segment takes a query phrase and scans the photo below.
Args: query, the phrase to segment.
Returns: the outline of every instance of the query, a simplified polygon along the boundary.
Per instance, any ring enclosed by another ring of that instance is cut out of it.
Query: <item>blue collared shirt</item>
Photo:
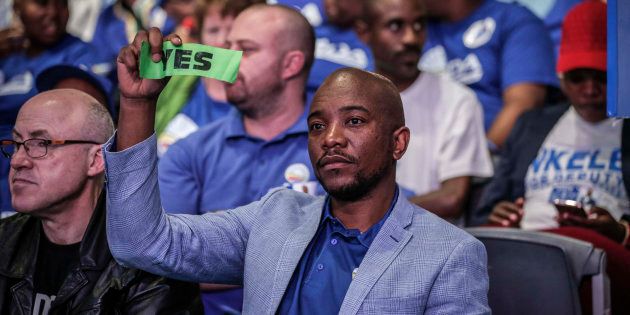
[[[172,213],[200,214],[213,211],[238,207],[259,199],[267,193],[270,189],[288,184],[285,174],[288,168],[301,164],[300,168],[309,172],[307,181],[312,183],[321,194],[322,190],[316,182],[307,150],[308,130],[306,120],[307,108],[303,115],[288,129],[270,141],[266,141],[246,134],[243,124],[242,117],[238,111],[231,111],[227,116],[201,128],[192,134],[170,146],[164,157],[160,158],[158,170],[161,200],[166,211]]]
[[[279,307],[279,314],[337,314],[339,311],[354,274],[359,273],[358,268],[373,241],[390,214],[398,198],[399,192],[397,187],[394,197],[387,212],[380,221],[375,224],[363,233],[356,229],[348,229],[330,213],[330,198],[327,198],[324,208],[324,212],[316,235],[309,245],[301,259],[294,273]]]

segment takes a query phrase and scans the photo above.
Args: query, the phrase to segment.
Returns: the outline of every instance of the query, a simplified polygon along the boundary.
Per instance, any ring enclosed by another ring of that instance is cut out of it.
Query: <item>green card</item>
[[[167,76],[180,75],[190,75],[203,76],[233,83],[236,79],[243,52],[198,44],[184,44],[178,47],[168,41],[163,43],[163,57],[161,61],[157,62],[152,62],[149,46],[147,42],[143,42],[140,55],[140,76],[144,78],[153,79],[160,79]]]

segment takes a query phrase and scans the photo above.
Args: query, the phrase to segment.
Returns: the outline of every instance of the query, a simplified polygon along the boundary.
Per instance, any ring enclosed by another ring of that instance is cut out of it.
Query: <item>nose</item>
[[[230,49],[230,45],[227,40],[227,32],[225,31],[220,31],[218,35],[217,36],[217,43],[221,43],[217,46],[219,47],[227,49]]]
[[[422,33],[415,30],[414,30],[413,26],[409,25],[404,28],[403,32],[402,43],[406,45],[418,45],[420,42],[420,33]]]
[[[27,156],[26,150],[22,144],[19,148],[15,149],[11,157],[10,164],[11,168],[18,170],[19,169],[26,168],[30,168],[32,165],[32,161],[28,155]]]
[[[326,131],[324,135],[324,140],[323,147],[326,149],[331,149],[335,147],[345,147],[347,144],[347,139],[344,134],[343,127],[336,124],[332,124]]]

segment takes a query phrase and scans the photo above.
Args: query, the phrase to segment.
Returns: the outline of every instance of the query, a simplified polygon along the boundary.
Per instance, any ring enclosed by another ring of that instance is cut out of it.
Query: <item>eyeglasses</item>
[[[0,148],[3,154],[6,158],[10,158],[14,152],[18,151],[23,144],[27,155],[32,158],[39,158],[44,157],[47,153],[49,146],[54,145],[83,144],[102,144],[98,142],[79,140],[55,140],[39,139],[33,138],[35,139],[28,139],[21,142],[13,140],[0,140]]]
[[[562,78],[572,84],[580,84],[590,79],[591,79],[597,83],[602,84],[607,84],[607,73],[603,71],[591,69],[578,69],[572,70],[567,72],[563,74]]]

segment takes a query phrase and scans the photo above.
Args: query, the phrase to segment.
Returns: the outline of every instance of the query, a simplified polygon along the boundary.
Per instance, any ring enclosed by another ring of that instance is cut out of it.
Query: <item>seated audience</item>
[[[300,9],[301,13],[306,17],[314,28],[316,39],[314,63],[307,84],[307,91],[311,97],[327,76],[337,69],[344,67],[353,67],[370,71],[374,70],[373,58],[369,49],[359,38],[353,28],[356,21],[362,14],[365,0],[276,0],[267,2],[277,3]]]
[[[308,149],[313,169],[329,195],[317,197],[283,188],[273,190],[259,201],[234,209],[199,215],[166,214],[161,206],[156,169],[156,145],[152,118],[157,96],[162,89],[163,81],[139,78],[136,60],[139,43],[149,37],[153,38],[152,51],[161,52],[160,31],[152,29],[151,34],[139,33],[133,44],[120,53],[121,111],[118,134],[105,145],[108,183],[108,232],[111,248],[120,262],[178,278],[196,281],[244,284],[243,313],[284,314],[381,314],[405,312],[419,314],[490,314],[487,299],[488,282],[485,251],[481,243],[461,230],[401,198],[395,182],[396,162],[403,156],[409,139],[400,98],[396,87],[384,77],[353,68],[337,70],[325,81],[314,97],[308,117]],[[291,15],[292,9],[277,7],[253,6],[237,17],[229,37],[231,43],[250,43],[253,39],[240,41],[245,21],[259,21],[259,30],[275,31],[279,21],[308,29],[308,24]],[[304,52],[298,46],[282,55],[302,61]],[[266,32],[260,32],[257,45],[287,43],[268,39]],[[268,49],[264,46],[247,57],[253,59]],[[182,41],[174,35],[170,40],[177,45]],[[285,60],[284,73],[292,62]],[[221,176],[236,179],[225,171]],[[246,81],[257,78],[244,75]],[[288,47],[276,44],[277,50]],[[294,28],[296,36],[304,34]]]
[[[158,5],[159,0],[117,0],[116,2],[103,10],[99,15],[91,43],[98,48],[106,59],[106,60],[114,62],[120,49],[128,44],[133,39],[135,34],[140,30],[152,27],[158,27],[166,33],[170,33],[174,31],[176,23],[173,19],[169,17],[162,7]],[[110,79],[117,84],[115,68]]]
[[[101,146],[114,132],[112,120],[104,106],[95,99],[80,91],[68,89],[56,89],[33,96],[20,110],[12,134],[13,140],[1,140],[1,151],[11,161],[10,186],[13,207],[20,213],[0,221],[0,309],[3,314],[75,314],[92,313],[115,314],[147,314],[189,312],[199,311],[198,288],[195,284],[165,279],[139,270],[122,267],[113,259],[109,250],[105,227],[104,163]]]
[[[406,120],[411,133],[411,139],[405,155],[397,164],[397,182],[401,187],[409,189],[413,192],[412,202],[447,219],[456,220],[462,217],[470,188],[471,176],[492,177],[492,164],[486,144],[483,126],[483,116],[481,106],[471,90],[449,78],[447,74],[437,74],[418,71],[417,65],[426,35],[426,12],[421,2],[414,0],[380,0],[367,2],[364,20],[358,23],[358,32],[362,38],[371,48],[375,59],[376,71],[390,79],[400,91]]]
[[[169,146],[180,139],[185,137],[207,124],[226,116],[233,107],[226,101],[225,83],[214,79],[194,76],[175,76],[170,80],[158,101],[156,116],[156,133],[158,137],[158,153],[160,157],[164,155]],[[234,19],[240,12],[253,3],[262,1],[250,0],[237,1],[231,0],[208,0],[197,8],[199,13],[197,19],[199,23],[201,44],[219,47],[226,47],[226,37],[231,28]]]
[[[308,131],[306,122],[305,85],[313,58],[314,39],[311,26],[299,12],[283,6],[269,6],[265,4],[259,4],[250,7],[237,16],[227,38],[230,48],[244,51],[236,82],[226,85],[226,98],[236,109],[223,118],[203,127],[172,145],[160,160],[159,167],[160,194],[165,210],[171,213],[200,214],[240,206],[261,198],[272,188],[287,185],[294,189],[314,194],[318,188],[309,160],[307,150]],[[225,291],[220,295],[203,294],[207,313],[213,308],[218,312],[225,307],[240,309],[242,302],[242,290],[233,290],[231,298]],[[218,306],[209,307],[213,302]]]
[[[545,99],[547,86],[558,84],[554,71],[553,47],[542,22],[527,9],[514,4],[501,3],[494,0],[420,0],[425,2],[430,19],[428,26],[428,37],[420,64],[424,71],[446,71],[456,80],[470,87],[476,94],[484,110],[484,123],[489,147],[496,152],[503,144],[518,117],[526,110],[542,105]]]
[[[609,257],[623,257],[626,266],[630,265],[629,239],[630,206],[628,195],[630,181],[626,157],[629,133],[627,121],[622,122],[606,116],[606,4],[599,1],[586,1],[572,9],[565,19],[557,69],[560,76],[561,86],[569,101],[569,105],[549,106],[526,113],[518,121],[506,144],[495,178],[488,185],[480,204],[478,222],[487,218],[491,224],[528,229],[552,229],[558,227],[578,227],[594,231],[616,243],[608,247],[607,253]],[[618,303],[625,303],[630,281],[630,271],[625,267],[620,274],[611,274],[613,308],[618,307]],[[560,211],[553,205],[567,200],[573,204],[575,212]],[[621,291],[617,285],[626,286]]]
[[[13,48],[11,53],[0,59],[0,139],[6,139],[11,137],[11,132],[18,112],[24,102],[36,94],[35,78],[45,69],[57,64],[68,63],[79,65],[99,75],[107,76],[113,65],[106,61],[95,48],[66,32],[66,25],[69,17],[69,13],[66,0],[14,0],[15,18],[19,18],[23,28],[23,37],[17,37],[23,43]],[[10,201],[7,176],[9,169],[8,160],[0,159],[0,213],[13,213]]]

